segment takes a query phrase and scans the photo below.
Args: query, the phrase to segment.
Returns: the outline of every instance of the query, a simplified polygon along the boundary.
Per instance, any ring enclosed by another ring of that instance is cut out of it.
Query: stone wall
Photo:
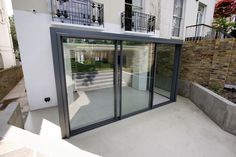
[[[23,76],[23,74],[21,66],[16,66],[11,68],[5,69],[0,71],[0,100],[5,96],[6,96],[11,89],[20,81]]]
[[[190,41],[184,43],[182,51],[181,63],[180,74],[180,80],[186,80],[194,82],[197,82],[202,85],[206,86],[210,86],[217,89],[223,88],[225,84],[236,84],[236,39],[219,39],[215,40]]]

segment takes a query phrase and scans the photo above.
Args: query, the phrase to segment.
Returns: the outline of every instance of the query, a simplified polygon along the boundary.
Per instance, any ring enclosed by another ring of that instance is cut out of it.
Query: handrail
[[[202,26],[200,25],[208,27],[213,28],[212,26],[204,24],[196,24],[194,25],[190,25],[185,27],[187,28],[191,27]]]
[[[215,28],[206,24],[194,24],[196,25],[191,25],[186,27],[186,32],[185,39],[186,41],[191,40],[195,40],[193,41],[199,40],[208,39],[231,38],[232,38],[232,36],[226,32],[222,30]]]
[[[231,37],[232,37],[232,36],[223,30],[221,29],[216,28],[212,26],[205,24],[199,24],[195,25],[191,25],[186,27],[186,28],[200,26],[205,26],[209,28],[214,29],[221,32],[222,33],[223,33],[228,36]]]

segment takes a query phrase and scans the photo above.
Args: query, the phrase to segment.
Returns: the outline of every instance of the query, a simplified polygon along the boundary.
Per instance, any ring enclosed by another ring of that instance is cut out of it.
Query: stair
[[[75,73],[73,74],[73,78],[75,82],[75,89],[83,91],[89,91],[101,89],[113,87],[113,71],[98,71],[100,72],[96,72],[80,73]],[[122,85],[125,85],[125,82],[123,82]]]

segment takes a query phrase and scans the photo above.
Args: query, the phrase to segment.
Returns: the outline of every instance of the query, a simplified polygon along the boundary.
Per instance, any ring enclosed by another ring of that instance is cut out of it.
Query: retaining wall
[[[184,43],[182,51],[180,71],[180,80],[186,80],[194,82],[197,82],[202,85],[206,85],[210,86],[215,89],[222,89],[225,84],[236,84],[236,39],[232,38],[227,39],[208,40],[196,41],[189,41]]]
[[[193,102],[210,118],[224,130],[236,135],[236,104],[224,98],[204,87],[196,83],[194,83],[187,81],[181,81],[183,80],[179,81],[179,94],[190,99]]]

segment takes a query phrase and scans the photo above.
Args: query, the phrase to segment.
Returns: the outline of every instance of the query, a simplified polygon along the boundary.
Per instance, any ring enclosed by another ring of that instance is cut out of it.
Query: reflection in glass
[[[145,43],[138,42],[124,41],[123,44],[123,56],[122,79],[122,115],[124,115],[145,109],[149,108],[149,96],[150,84],[151,74],[150,72],[153,59],[153,55],[154,45]]]
[[[157,47],[157,55],[155,75],[156,75],[154,82],[154,96],[153,103],[154,105],[162,103],[168,101],[170,97],[171,87],[172,83],[173,71],[174,59],[175,49],[175,45],[162,44],[158,44]],[[156,99],[157,95],[162,95],[161,99]]]
[[[67,92],[67,96],[71,129],[73,130],[112,118],[114,117],[114,99],[113,78],[114,56],[114,45],[112,41],[102,40],[79,39],[75,38],[63,38],[63,44],[64,58],[66,78]]]

